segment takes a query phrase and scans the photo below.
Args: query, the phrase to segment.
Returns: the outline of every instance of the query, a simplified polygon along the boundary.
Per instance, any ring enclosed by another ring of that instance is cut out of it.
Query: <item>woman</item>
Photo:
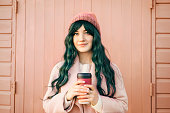
[[[69,29],[68,35],[66,36],[65,43],[66,50],[64,56],[64,60],[56,64],[53,69],[51,73],[47,91],[44,97],[43,106],[44,110],[48,113],[68,113],[66,112],[75,113],[124,113],[128,108],[128,100],[121,73],[116,65],[111,63],[107,56],[106,56],[104,47],[101,42],[101,38],[100,28],[95,15],[96,14],[89,12],[85,13],[81,13],[75,16],[71,22]],[[88,72],[92,74],[92,85],[81,85],[85,81],[77,81],[77,73],[81,73]],[[85,101],[88,104],[80,104]]]

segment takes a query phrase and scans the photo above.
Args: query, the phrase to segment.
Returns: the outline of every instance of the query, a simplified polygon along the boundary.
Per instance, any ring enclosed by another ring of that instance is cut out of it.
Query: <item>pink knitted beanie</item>
[[[100,36],[101,35],[99,23],[98,24],[97,19],[94,13],[90,12],[84,12],[77,14],[72,20],[69,25],[68,28],[70,28],[71,24],[75,22],[80,20],[84,20],[89,22],[95,26],[99,32]]]

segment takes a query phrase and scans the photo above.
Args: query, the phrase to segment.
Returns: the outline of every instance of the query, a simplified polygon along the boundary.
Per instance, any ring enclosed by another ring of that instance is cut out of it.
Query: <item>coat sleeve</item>
[[[58,77],[59,72],[59,68],[62,66],[63,62],[59,62],[59,63],[55,65],[51,72],[50,79],[48,84],[48,88],[44,97],[43,102],[43,107],[46,113],[67,113],[68,111],[66,110],[64,110],[64,99],[66,92],[67,91],[61,92],[59,93],[50,99],[46,99],[50,96],[54,95],[56,93],[56,89],[54,87],[53,91],[51,86],[50,88],[51,84],[51,82]],[[74,100],[73,103],[72,103],[70,108],[69,106],[69,112],[70,111],[74,103]]]
[[[128,99],[124,85],[124,84],[121,72],[120,71],[116,65],[115,64],[111,64],[112,67],[115,72],[115,78],[116,92],[114,96],[114,98],[107,97],[105,96],[101,96],[102,102],[103,104],[102,113],[125,113],[128,109]]]

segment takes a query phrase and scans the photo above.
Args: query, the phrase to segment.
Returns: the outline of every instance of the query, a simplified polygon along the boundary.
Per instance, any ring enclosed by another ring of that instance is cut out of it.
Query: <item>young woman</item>
[[[51,73],[47,91],[44,97],[43,106],[46,113],[68,113],[66,112],[75,113],[123,113],[127,111],[128,107],[128,100],[121,73],[117,66],[115,64],[111,63],[105,53],[105,49],[101,42],[101,37],[100,28],[96,18],[95,14],[91,12],[81,13],[75,16],[71,22],[68,33],[65,40],[65,46],[66,48],[64,56],[64,60],[56,64],[53,69]],[[92,77],[92,85],[81,85],[85,81],[77,81],[77,73],[87,73],[91,73]],[[85,103],[87,104],[80,104]]]

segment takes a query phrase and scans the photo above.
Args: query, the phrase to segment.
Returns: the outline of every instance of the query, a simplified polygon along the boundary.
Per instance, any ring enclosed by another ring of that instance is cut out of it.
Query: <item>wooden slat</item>
[[[92,11],[92,8],[91,10],[92,7],[92,3],[91,5],[92,1],[93,0],[82,0],[82,8],[83,12],[88,11]]]
[[[79,14],[77,13],[82,12],[82,5],[79,4],[82,4],[82,0],[74,0],[74,6],[77,6],[75,7],[74,8],[74,14]]]
[[[157,78],[170,78],[170,64],[157,64],[156,67],[156,72],[157,70],[156,74]]]
[[[157,19],[156,22],[156,33],[170,33],[170,19]]]
[[[11,107],[9,106],[0,106],[0,113],[11,113]]]
[[[124,76],[126,80],[125,79],[126,88],[128,95],[128,99],[130,99],[132,103],[133,94],[132,89],[133,91],[132,84],[132,73],[131,68],[132,70],[132,65],[130,66],[127,65],[132,64],[132,52],[130,51],[132,46],[131,42],[132,40],[132,33],[131,35],[132,29],[132,18],[131,14],[132,12],[131,1],[127,0],[116,0],[113,2],[112,0],[111,11],[111,33],[110,37],[112,37],[112,41],[108,41],[111,42],[111,47],[108,47],[111,49],[112,61],[118,64],[120,64],[120,68],[124,71],[122,71],[122,75],[125,75],[125,73],[129,76]],[[134,109],[134,107],[133,109],[134,104],[128,104],[129,108],[128,109],[128,113],[132,113]],[[120,42],[122,42],[125,47],[121,48]],[[126,58],[124,57],[125,58],[122,57],[126,55]],[[118,47],[119,49],[121,51],[118,51]],[[120,37],[121,38],[116,38],[116,37]],[[116,55],[113,54],[116,52]],[[116,19],[115,17],[116,14]],[[113,27],[116,26],[118,27]],[[125,64],[122,63],[124,62]],[[124,38],[125,37],[127,38]],[[130,60],[127,60],[128,59]]]
[[[156,52],[156,62],[159,63],[170,63],[170,56],[169,58],[170,54],[170,49],[157,49]]]
[[[12,17],[12,7],[10,6],[0,6],[0,19],[11,19]]]
[[[11,92],[1,91],[0,92],[0,101],[1,99],[0,104],[3,105],[10,105],[10,100]]]
[[[0,5],[12,5],[12,0],[0,0]]]
[[[157,108],[170,108],[170,94],[157,94]]]
[[[170,4],[157,4],[156,7],[156,18],[170,18]]]
[[[8,90],[9,92],[10,88],[10,78],[8,77],[0,77],[0,90],[4,90],[7,91]]]
[[[11,21],[9,20],[0,20],[0,33],[11,33]]]
[[[34,111],[32,112],[37,113],[43,113],[42,103],[39,98],[43,98],[43,82],[44,78],[43,80],[44,70],[44,54],[45,56],[44,51],[44,34],[41,33],[44,32],[44,7],[45,3],[44,5],[44,0],[40,1],[42,2],[36,1],[35,5],[36,3],[36,10],[35,8],[36,14],[35,20],[36,26],[35,24],[35,29],[37,32],[35,34],[35,51],[38,51],[36,52],[35,53],[35,60],[34,63],[35,67],[34,86],[34,97],[33,95],[34,101],[32,102],[37,104],[34,104]],[[61,11],[58,6],[57,9],[57,10]],[[58,15],[59,14],[55,12],[54,14]],[[60,17],[61,15],[57,17],[56,18],[56,19]],[[42,85],[38,85],[38,83],[40,84]],[[55,2],[58,3],[58,2],[59,1]],[[62,22],[60,21],[59,21],[60,23]],[[62,28],[60,27],[59,27],[60,29]],[[35,76],[38,75],[40,76]],[[59,5],[61,5],[60,3]],[[40,56],[42,57],[39,57]]]
[[[157,34],[156,37],[156,48],[170,48],[170,34]]]
[[[11,47],[11,34],[0,34],[0,47]]]
[[[21,0],[20,2],[19,0],[19,3],[21,7],[18,8],[20,9],[18,13],[20,13],[17,16],[17,20],[16,24],[17,28],[16,32],[17,36],[16,45],[16,71],[15,69],[16,73],[15,73],[17,84],[17,93],[15,95],[15,113],[24,113],[24,92],[25,84],[24,86],[25,82],[24,80],[25,78],[25,44],[26,36],[25,38],[26,31],[25,33],[26,29],[26,13],[25,15],[26,9],[26,5],[25,0]]]
[[[170,79],[157,79],[157,93],[170,93]]]
[[[152,5],[152,0],[141,0],[142,10],[141,15],[142,15],[141,19],[142,18],[141,24],[142,30],[141,28],[142,42],[141,46],[142,50],[142,59],[141,63],[142,67],[142,73],[141,77],[142,85],[141,91],[142,89],[142,113],[150,113],[152,108],[152,100],[150,96],[150,85],[149,85],[151,81],[152,77],[151,77],[153,73],[151,72],[153,68],[152,67],[152,57],[151,53],[152,49],[152,41],[150,37],[152,32],[149,26],[152,26],[151,21],[152,20],[150,20],[152,16],[150,11],[152,10],[150,9]],[[148,8],[148,1],[150,4],[150,8]],[[123,55],[122,58],[123,60]],[[125,73],[124,75],[126,75]],[[132,107],[133,109],[133,106]]]
[[[157,113],[170,113],[170,109],[157,109]]]
[[[26,29],[25,27],[26,32],[25,47],[25,77],[24,98],[24,107],[23,112],[26,113],[34,113],[34,81],[35,67],[34,63],[35,57],[34,58],[35,54],[35,31],[36,33],[35,28],[35,0],[27,0],[25,4],[26,4]],[[45,5],[49,5],[48,3]],[[49,17],[49,16],[51,15],[46,16]],[[49,7],[50,9],[50,6]]]
[[[11,63],[0,63],[0,76],[10,76],[11,70]]]
[[[142,23],[141,25],[142,18],[141,9],[142,11],[141,4],[139,2],[143,1],[141,0],[137,0],[139,1],[134,0],[131,4],[132,10],[131,17],[132,23],[131,30],[132,28],[131,32],[134,32],[131,35],[131,56],[132,60],[131,63],[132,69],[131,74],[132,74],[131,78],[132,86],[132,99],[131,97],[132,106],[137,106],[131,111],[134,113],[142,113],[142,81],[142,66],[141,62],[142,56],[142,36],[139,34],[142,34]],[[121,49],[121,44],[120,47]],[[134,96],[137,95],[139,96]],[[140,77],[141,79],[139,79]],[[130,53],[130,50],[129,51]]]
[[[0,48],[0,61],[11,61],[11,49],[9,48]]]
[[[64,48],[63,50],[64,44],[65,43],[63,43],[65,39],[64,36],[64,30],[63,30],[65,26],[64,23],[65,20],[64,19],[65,11],[64,13],[65,9],[64,11],[65,6],[64,6],[65,4],[64,3],[66,2],[62,1],[59,1],[55,2],[55,16],[54,14],[55,18],[54,16],[55,20],[55,31],[56,31],[58,32],[54,32],[54,36],[55,35],[54,37],[59,37],[57,38],[55,38],[54,41],[55,42],[54,47],[54,51],[57,51],[61,53],[62,54],[58,54],[57,52],[54,52],[55,63],[59,61],[64,53]],[[60,46],[57,45],[61,44],[60,45]],[[59,15],[61,16],[58,16]],[[59,26],[61,27],[58,27]]]
[[[156,3],[170,3],[170,0],[156,0]]]

